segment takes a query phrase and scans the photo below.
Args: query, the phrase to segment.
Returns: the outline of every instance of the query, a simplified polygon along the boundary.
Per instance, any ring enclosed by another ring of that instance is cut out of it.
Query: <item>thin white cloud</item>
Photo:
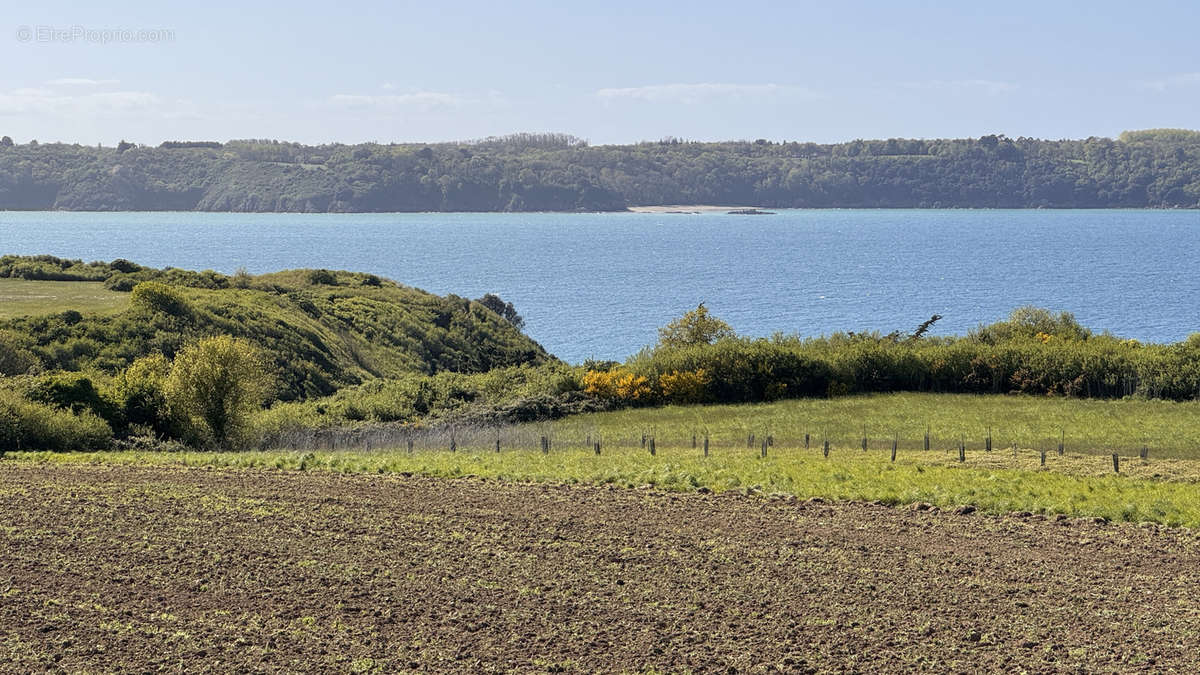
[[[468,102],[466,98],[453,94],[438,92],[414,92],[410,93],[375,95],[337,94],[328,98],[328,104],[334,107],[348,110],[381,112],[426,111],[460,106]]]
[[[22,88],[0,93],[0,115],[93,115],[134,112],[163,112],[164,101],[153,93],[132,91],[101,92],[75,95],[65,94],[42,88]]]
[[[667,84],[620,88],[606,88],[596,91],[595,95],[605,102],[628,101],[693,104],[720,99],[756,98],[789,96],[810,99],[822,98],[820,94],[803,87],[770,83],[760,84],[720,83],[673,83]]]
[[[1152,80],[1145,81],[1141,83],[1142,87],[1151,90],[1161,92],[1181,87],[1188,87],[1200,85],[1200,72],[1192,72],[1175,74]]]
[[[956,90],[981,92],[990,96],[998,96],[1010,93],[1018,89],[1018,85],[1008,82],[983,79],[964,79],[962,80],[931,80],[901,83],[902,87],[909,89],[951,91]]]
[[[113,79],[68,78],[56,78],[46,82],[46,84],[53,86],[84,87],[101,87],[119,84],[119,80]]]

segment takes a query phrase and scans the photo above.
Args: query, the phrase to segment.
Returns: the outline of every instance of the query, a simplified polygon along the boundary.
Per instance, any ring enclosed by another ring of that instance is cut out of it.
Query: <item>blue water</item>
[[[789,210],[770,216],[611,214],[277,214],[0,212],[0,253],[45,254],[90,260],[123,257],[146,265],[258,273],[302,266],[371,272],[436,293],[476,298],[491,291],[512,302],[526,319],[527,333],[570,363],[589,358],[621,359],[657,340],[657,328],[702,302],[742,334],[765,337],[777,332],[814,336],[841,330],[909,331],[936,312],[944,317],[933,332],[958,335],[981,323],[1001,319],[1017,306],[1029,304],[1070,311],[1086,326],[1148,341],[1177,341],[1200,329],[1200,211],[1067,211]]]

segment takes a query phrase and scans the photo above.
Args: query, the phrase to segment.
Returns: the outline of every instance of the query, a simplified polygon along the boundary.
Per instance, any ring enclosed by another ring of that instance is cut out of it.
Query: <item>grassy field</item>
[[[902,504],[924,502],[943,507],[971,505],[988,512],[1026,511],[1200,527],[1200,431],[1194,423],[1200,404],[1133,400],[1108,401],[1002,396],[899,394],[820,400],[797,400],[759,405],[650,408],[577,416],[555,422],[502,429],[445,429],[417,434],[412,455],[404,443],[345,434],[331,451],[318,436],[293,449],[228,453],[194,452],[168,453],[132,452],[80,454],[10,453],[11,459],[62,464],[151,464],[458,477],[467,475],[515,481],[653,486],[673,490],[738,491]],[[986,451],[985,437],[991,425],[993,451]],[[539,451],[542,436],[552,444],[548,454]],[[899,438],[896,462],[891,459],[892,439]],[[930,450],[923,450],[925,428],[930,429]],[[1120,473],[1114,472],[1111,454],[1119,454]],[[761,457],[763,438],[772,439],[765,458]],[[703,455],[704,433],[709,434],[709,457]],[[861,449],[864,424],[868,435],[868,450]],[[830,440],[830,456],[823,453],[825,437]],[[965,449],[960,463],[958,443],[965,439]],[[601,456],[594,454],[594,441],[601,442]],[[803,445],[806,429],[811,436],[808,448]],[[649,453],[649,439],[654,438],[655,454]]]
[[[57,281],[35,281],[5,278],[0,280],[0,319],[55,313],[72,309],[87,314],[113,313],[122,309],[129,303],[129,294],[107,290],[101,282]]]
[[[773,449],[765,459],[746,449],[715,451],[707,458],[689,449],[663,447],[653,456],[639,449],[609,449],[598,456],[584,448],[557,448],[546,454],[525,449],[494,452],[494,448],[462,445],[457,450],[418,450],[412,454],[397,450],[309,452],[257,451],[234,453],[201,452],[10,453],[7,461],[42,462],[51,464],[156,465],[454,477],[472,476],[506,481],[651,487],[676,491],[740,492],[750,494],[777,494],[902,505],[923,502],[945,508],[968,505],[989,513],[1027,512],[1104,518],[1112,521],[1155,522],[1172,526],[1200,527],[1200,462],[1174,459],[1124,459],[1120,475],[1113,474],[1110,458],[1079,454],[1049,455],[1044,469],[1033,452],[998,452],[970,451],[961,465],[955,451],[903,452],[893,464],[887,452],[838,449],[827,458],[819,450]]]
[[[898,437],[901,449],[923,448],[923,437],[928,429],[932,449],[955,449],[962,440],[968,449],[984,449],[990,427],[994,450],[1017,448],[1056,453],[1060,440],[1070,452],[1137,455],[1145,445],[1154,457],[1200,458],[1200,402],[1176,402],[1152,400],[1105,400],[1023,396],[907,393],[826,399],[802,399],[750,405],[673,406],[635,409],[572,417],[544,426],[547,433],[566,439],[600,436],[610,444],[639,444],[642,433],[656,437],[658,446],[690,446],[693,433],[701,439],[707,431],[714,446],[748,448],[748,435],[756,434],[756,442],[769,435],[779,447],[802,447],[804,434],[809,433],[814,447],[827,437],[835,447],[860,447],[865,430],[871,448],[890,449],[892,440]]]

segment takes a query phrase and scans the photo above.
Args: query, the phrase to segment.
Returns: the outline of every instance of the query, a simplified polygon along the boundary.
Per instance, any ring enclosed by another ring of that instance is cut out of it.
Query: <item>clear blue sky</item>
[[[843,141],[857,138],[977,136],[988,133],[1047,138],[1114,136],[1126,128],[1200,127],[1199,2],[900,2],[876,0],[829,2],[660,2],[609,0],[598,2],[288,2],[275,6],[249,1],[179,3],[155,2],[40,2],[6,10],[0,20],[0,132],[16,139],[114,144],[122,138],[152,145],[166,139],[274,138],[306,142],[421,141],[465,139],[522,131],[559,131],[604,144],[663,138]]]

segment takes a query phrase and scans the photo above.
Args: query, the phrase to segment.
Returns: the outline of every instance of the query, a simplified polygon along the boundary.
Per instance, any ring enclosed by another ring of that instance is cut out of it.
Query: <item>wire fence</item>
[[[957,455],[960,462],[976,452],[1022,454],[1035,453],[1044,465],[1047,458],[1068,453],[1113,456],[1114,469],[1119,471],[1119,457],[1136,457],[1147,461],[1159,445],[1149,442],[1116,444],[1068,436],[1065,430],[1037,435],[1022,434],[1019,439],[998,434],[989,429],[976,434],[936,435],[928,432],[918,437],[866,433],[851,438],[842,433],[836,437],[796,429],[711,433],[701,430],[660,434],[653,428],[612,433],[599,430],[562,430],[549,423],[508,426],[449,425],[431,428],[386,425],[348,429],[296,430],[273,434],[260,440],[259,447],[265,450],[319,451],[355,450],[360,451],[457,452],[550,452],[585,449],[601,456],[605,451],[641,450],[653,456],[667,449],[675,455],[682,451],[708,456],[718,453],[754,453],[761,457],[796,451],[816,451],[827,457],[834,453],[886,453],[893,462],[899,457],[925,453]]]

